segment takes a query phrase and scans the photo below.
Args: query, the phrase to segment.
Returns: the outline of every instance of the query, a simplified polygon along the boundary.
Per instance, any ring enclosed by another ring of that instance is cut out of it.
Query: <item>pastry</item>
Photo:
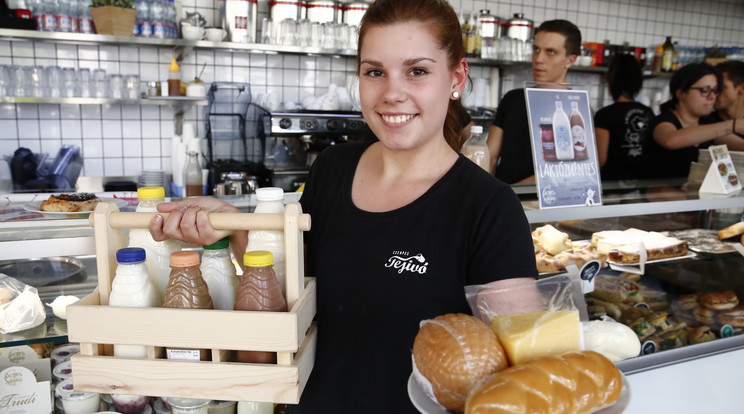
[[[657,232],[647,232],[633,228],[623,231],[607,231],[594,233],[591,240],[600,254],[607,254],[612,261],[624,264],[637,264],[640,260],[640,244],[642,243],[647,253],[647,260],[657,260],[667,258],[683,256],[688,252],[687,241],[667,236]]]
[[[719,323],[723,325],[727,324],[735,328],[744,328],[744,305],[733,308],[721,311],[716,315],[715,320]]]
[[[723,229],[718,232],[718,236],[719,240],[722,240],[744,234],[744,221],[736,223]]]
[[[700,304],[710,309],[717,310],[721,310],[730,309],[736,307],[739,303],[736,293],[732,290],[723,290],[725,291],[708,292],[700,293],[698,299]]]
[[[96,195],[91,193],[74,193],[72,194],[61,194],[58,196],[52,195],[46,200],[41,203],[40,208],[41,211],[54,212],[78,212],[93,211],[95,207],[100,201]]]
[[[556,229],[551,225],[546,225],[536,229],[532,234],[539,242],[543,249],[550,254],[554,255],[560,252],[571,248],[571,241],[567,233],[562,232]]]

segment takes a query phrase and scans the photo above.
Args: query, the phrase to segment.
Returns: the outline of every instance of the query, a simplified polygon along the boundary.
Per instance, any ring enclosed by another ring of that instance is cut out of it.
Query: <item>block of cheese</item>
[[[511,316],[497,316],[492,323],[492,328],[496,333],[506,352],[511,366],[533,358],[549,355],[554,355],[582,350],[582,329],[577,310],[570,311],[540,312],[528,313]]]

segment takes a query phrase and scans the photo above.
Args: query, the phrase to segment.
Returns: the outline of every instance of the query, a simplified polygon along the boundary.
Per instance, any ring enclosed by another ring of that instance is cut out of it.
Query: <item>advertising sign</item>
[[[530,128],[537,189],[541,209],[546,208],[568,207],[601,204],[601,187],[592,114],[590,109],[588,92],[575,90],[526,88],[526,101]]]

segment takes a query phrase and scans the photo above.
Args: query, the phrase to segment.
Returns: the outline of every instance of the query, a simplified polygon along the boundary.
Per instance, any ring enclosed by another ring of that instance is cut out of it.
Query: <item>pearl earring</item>
[[[458,91],[453,91],[452,94],[452,98],[456,100],[457,99],[458,99],[460,95]]]

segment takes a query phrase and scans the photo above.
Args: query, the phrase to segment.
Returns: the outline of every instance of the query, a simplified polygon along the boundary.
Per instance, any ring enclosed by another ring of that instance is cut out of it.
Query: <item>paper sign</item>
[[[588,92],[576,90],[525,88],[526,100],[530,128],[537,189],[541,209],[546,208],[584,206],[601,204],[601,188],[592,113],[590,109]]]
[[[739,192],[742,188],[741,183],[726,145],[714,145],[709,148],[712,160],[702,184],[699,190],[700,193],[719,194],[730,194]]]
[[[0,413],[27,414],[31,414],[48,413],[52,412],[50,385],[50,381],[44,381],[38,382],[31,371],[27,368],[19,366],[13,366],[0,371]]]
[[[39,359],[37,354],[30,346],[17,346],[3,349],[0,355],[0,370],[13,366],[22,366],[32,371],[37,381],[51,381],[51,363],[50,359]],[[0,409],[1,414],[3,409]]]

